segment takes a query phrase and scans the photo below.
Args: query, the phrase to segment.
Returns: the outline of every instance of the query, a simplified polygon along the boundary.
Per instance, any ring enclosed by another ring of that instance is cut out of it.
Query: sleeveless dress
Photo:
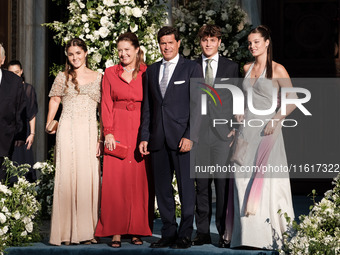
[[[226,239],[231,241],[231,247],[248,246],[266,249],[277,249],[282,247],[282,235],[287,229],[287,222],[282,214],[285,213],[292,219],[294,219],[294,215],[289,177],[289,173],[284,171],[278,172],[259,172],[258,175],[248,170],[262,164],[269,168],[283,169],[287,165],[287,161],[281,127],[278,125],[273,135],[268,136],[264,136],[263,131],[269,121],[275,114],[275,112],[267,115],[257,115],[251,112],[248,108],[245,109],[244,124],[240,126],[240,137],[248,142],[243,166],[235,164],[236,170],[232,183],[229,198],[232,196],[233,206],[228,206],[227,215],[228,219],[233,213],[233,220],[226,221],[226,231],[225,235]],[[252,85],[254,79],[250,79],[250,75],[254,62],[247,72],[242,86],[245,94],[245,100],[247,100],[247,90],[252,87],[252,104],[256,110],[265,110],[270,109],[273,103],[273,99],[277,94],[273,95],[273,84],[272,80],[265,78],[266,69],[261,75]],[[261,186],[255,193],[254,188]],[[281,209],[281,213],[277,212]]]
[[[79,86],[80,93],[74,89],[74,84],[68,80],[68,87],[65,91],[65,75],[61,71],[57,76],[52,86],[49,96],[60,96],[63,107],[56,136],[56,168],[51,226],[50,243],[55,245],[59,245],[63,242],[77,243],[93,239],[98,217],[99,188],[100,168],[99,161],[96,155],[96,151],[98,132],[96,113],[97,106],[100,101],[101,74],[98,73],[96,80],[87,84]]]

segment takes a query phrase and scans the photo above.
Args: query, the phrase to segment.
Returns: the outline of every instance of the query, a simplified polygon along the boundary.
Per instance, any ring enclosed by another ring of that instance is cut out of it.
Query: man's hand
[[[190,151],[193,145],[193,142],[190,140],[186,138],[182,138],[180,141],[179,146],[180,150],[179,151],[183,153],[186,152]]]
[[[147,155],[151,153],[147,150],[148,142],[146,141],[141,141],[139,145],[139,150],[142,155]]]
[[[235,140],[235,136],[236,132],[234,128],[232,131],[231,130],[227,137],[229,138],[229,137],[233,136],[233,140],[231,142],[229,146],[230,148],[232,146]]]

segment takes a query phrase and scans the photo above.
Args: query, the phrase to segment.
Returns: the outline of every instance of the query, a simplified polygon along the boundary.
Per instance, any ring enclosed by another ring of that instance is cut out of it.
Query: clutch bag
[[[236,141],[235,145],[234,143],[234,148],[232,156],[230,160],[231,161],[236,163],[241,166],[245,164],[244,163],[248,145],[248,142],[243,139],[240,135],[240,133],[239,132]]]
[[[105,145],[104,148],[104,154],[116,157],[122,159],[126,158],[128,151],[128,147],[119,143],[116,140],[116,148],[110,151]]]
[[[50,132],[57,131],[58,125],[58,121],[56,120],[52,120],[47,127],[47,131]]]

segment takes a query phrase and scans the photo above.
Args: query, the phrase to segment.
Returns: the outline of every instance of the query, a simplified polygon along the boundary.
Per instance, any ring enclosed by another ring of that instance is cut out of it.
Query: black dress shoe
[[[198,233],[196,237],[192,240],[192,245],[195,246],[199,246],[205,244],[211,244],[211,239],[210,234],[204,234]]]
[[[191,247],[191,242],[190,238],[186,237],[182,237],[177,239],[175,244],[171,246],[171,248],[176,249],[186,249],[190,247]]]
[[[220,237],[219,244],[219,248],[230,248],[230,241],[225,240],[221,238]]]
[[[163,248],[168,247],[174,244],[176,239],[175,237],[165,237],[167,238],[162,238],[156,242],[151,243],[150,248]]]

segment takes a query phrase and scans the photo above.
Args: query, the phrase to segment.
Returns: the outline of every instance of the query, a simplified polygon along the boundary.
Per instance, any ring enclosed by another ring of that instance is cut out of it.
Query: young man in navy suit
[[[6,171],[2,165],[5,157],[11,157],[11,152],[13,148],[14,136],[17,135],[16,140],[24,140],[24,137],[17,137],[22,128],[23,124],[20,115],[25,106],[24,95],[24,87],[22,83],[23,82],[21,78],[15,74],[6,70],[0,68],[0,137],[0,181],[6,178]],[[0,43],[0,67],[2,66],[5,60],[5,51],[2,45]]]
[[[215,105],[210,101],[208,101],[207,108],[207,115],[203,116],[197,149],[196,165],[201,166],[226,166],[228,158],[230,146],[233,140],[234,133],[232,128],[228,125],[219,125],[213,127],[212,122],[213,118],[230,120],[233,119],[232,108],[232,97],[230,92],[226,89],[216,89],[222,101],[222,105]],[[212,175],[207,173],[196,175],[196,206],[195,217],[197,229],[197,234],[192,243],[194,245],[201,245],[211,243],[210,230],[210,226],[212,211],[212,189],[211,184],[214,179],[216,198],[216,226],[220,236],[219,245],[221,248],[228,247],[228,243],[222,238],[225,228],[225,220],[228,196],[229,179],[225,173],[221,173]],[[200,44],[203,54],[197,61],[200,65],[203,71],[205,79],[205,83],[213,87],[219,83],[231,83],[233,78],[237,78],[239,74],[238,64],[218,54],[218,49],[221,44],[221,29],[215,25],[204,25],[199,31]]]
[[[193,227],[195,196],[194,179],[190,177],[190,151],[197,138],[190,129],[190,118],[195,119],[199,114],[190,115],[190,90],[194,86],[191,78],[202,78],[202,70],[196,62],[185,59],[178,54],[180,43],[178,30],[172,27],[162,27],[158,33],[158,41],[163,59],[153,64],[147,69],[145,77],[141,132],[141,142],[139,146],[141,154],[146,155],[150,153],[151,165],[154,175],[155,191],[163,225],[162,230],[162,238],[149,247],[154,248],[170,247],[175,248],[187,248],[191,246],[191,238]],[[175,203],[173,194],[172,181],[175,170],[181,203],[181,220],[179,229],[176,222]]]

